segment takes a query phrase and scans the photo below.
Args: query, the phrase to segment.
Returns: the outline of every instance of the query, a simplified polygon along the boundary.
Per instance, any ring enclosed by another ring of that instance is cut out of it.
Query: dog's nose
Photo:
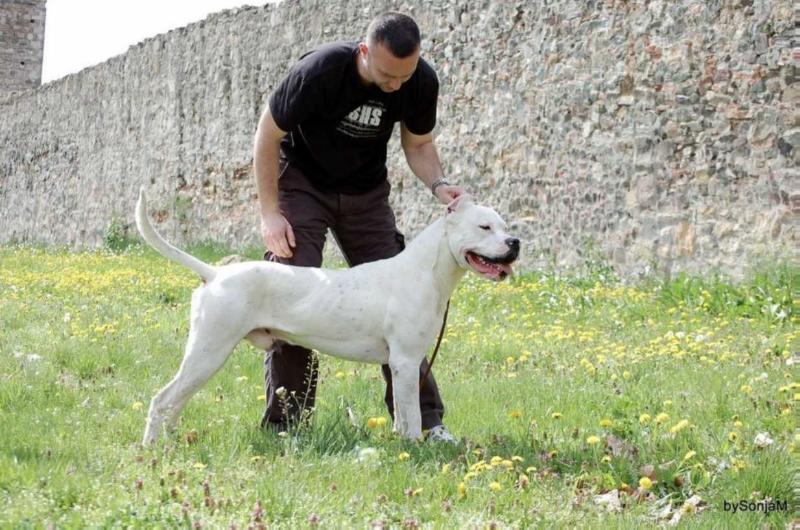
[[[513,252],[518,252],[520,248],[520,240],[516,238],[507,238],[505,241],[510,250],[515,251]]]

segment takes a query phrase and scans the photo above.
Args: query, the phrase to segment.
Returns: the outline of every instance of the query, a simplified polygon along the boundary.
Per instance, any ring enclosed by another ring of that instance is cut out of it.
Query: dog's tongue
[[[514,273],[510,264],[503,264],[499,263],[494,265],[498,266],[497,267],[508,275],[512,275]]]

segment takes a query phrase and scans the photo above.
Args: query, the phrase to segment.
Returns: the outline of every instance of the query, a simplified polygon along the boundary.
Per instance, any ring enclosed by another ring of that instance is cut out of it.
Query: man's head
[[[395,91],[412,76],[416,69],[419,58],[420,40],[420,33],[416,22],[409,16],[395,12],[389,12],[378,16],[369,25],[366,41],[359,44],[360,60],[360,72],[365,81],[376,84],[383,92],[391,92]]]

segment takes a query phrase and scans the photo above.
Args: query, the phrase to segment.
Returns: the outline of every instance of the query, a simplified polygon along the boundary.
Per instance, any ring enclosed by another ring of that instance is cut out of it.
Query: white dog
[[[245,337],[260,348],[268,348],[276,338],[335,356],[368,363],[389,364],[393,380],[395,430],[407,438],[418,439],[422,436],[419,397],[419,367],[440,328],[447,301],[467,268],[486,278],[501,280],[513,272],[510,265],[519,255],[519,240],[508,236],[505,223],[493,209],[473,204],[469,197],[461,197],[448,206],[447,214],[427,227],[398,256],[342,270],[297,267],[262,261],[213,267],[168,244],[154,229],[146,214],[145,195],[142,189],[136,209],[136,224],[143,238],[161,254],[195,271],[205,282],[192,295],[190,330],[184,357],[177,375],[151,401],[143,443],[155,442],[164,424],[171,429],[189,398],[220,369],[236,345]]]

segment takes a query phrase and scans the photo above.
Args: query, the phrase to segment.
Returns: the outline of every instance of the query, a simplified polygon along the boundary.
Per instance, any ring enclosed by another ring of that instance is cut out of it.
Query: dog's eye
[[[488,225],[480,225],[479,228],[485,231],[490,231],[491,229],[492,228]]]

